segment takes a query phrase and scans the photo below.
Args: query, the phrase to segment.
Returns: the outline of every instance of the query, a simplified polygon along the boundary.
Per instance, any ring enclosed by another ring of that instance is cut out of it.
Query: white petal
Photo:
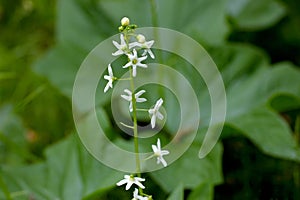
[[[133,57],[136,58],[137,58],[137,53],[136,49],[133,49]]]
[[[142,95],[142,94],[146,92],[145,90],[141,90],[135,94],[135,98],[137,98]]]
[[[151,48],[154,43],[154,40],[152,40],[147,42],[146,43],[149,48]]]
[[[139,63],[140,62],[143,61],[147,59],[147,56],[142,56],[144,57],[141,57],[137,59]]]
[[[161,146],[160,139],[158,137],[157,143],[157,147],[160,152],[161,150]]]
[[[157,107],[161,107],[162,103],[163,103],[163,99],[161,98],[157,101],[156,105],[157,103]]]
[[[167,150],[162,150],[161,153],[161,155],[168,155],[169,153],[169,151]]]
[[[156,146],[157,145],[152,145],[152,149],[155,154],[158,150]]]
[[[131,185],[132,187],[133,182],[132,181],[128,181],[125,189],[126,190],[130,189]]]
[[[145,98],[138,98],[137,97],[136,102],[144,102],[148,100]]]
[[[116,42],[117,41],[112,41],[115,47],[119,50],[120,50],[121,45]]]
[[[104,93],[106,93],[110,87],[111,89],[112,87],[112,83],[110,82],[108,82],[105,87],[104,89]]]
[[[129,109],[131,113],[133,110],[132,102],[130,100]]]
[[[136,181],[135,184],[139,186],[140,188],[144,189],[145,188],[140,182]]]
[[[140,47],[140,43],[136,42],[133,42],[129,44],[129,49],[130,49],[137,46],[138,47]]]
[[[156,114],[157,118],[160,118],[158,119],[163,120],[164,117],[158,110]]]
[[[127,68],[133,64],[130,62],[129,62],[124,66],[123,67],[123,68]]]
[[[124,35],[122,34],[120,34],[121,45],[122,45],[126,44],[124,39]]]
[[[126,179],[124,179],[115,184],[118,186],[120,186],[128,182],[128,180]]]
[[[136,187],[133,194],[134,198],[138,198],[138,189]]]
[[[135,77],[136,77],[136,72],[137,74],[136,69],[136,65],[132,65],[132,76]]]
[[[152,129],[155,128],[156,119],[156,115],[152,115],[151,120],[151,125]]]
[[[149,67],[145,64],[139,63],[137,66],[144,68],[145,68]]]
[[[122,98],[128,101],[131,101],[132,99],[132,97],[131,96],[121,95]]]
[[[148,112],[151,116],[152,115],[154,114],[154,109],[149,109]]]
[[[113,77],[113,72],[111,66],[111,64],[109,64],[108,68],[109,76],[112,77]]]
[[[121,50],[117,50],[117,51],[111,54],[114,56],[116,56],[124,54],[125,53]]]
[[[163,157],[160,157],[160,160],[164,167],[168,166],[167,165],[167,164]]]
[[[104,79],[109,80],[111,79],[111,77],[107,75],[104,75]]]
[[[155,59],[155,57],[152,51],[150,49],[146,51],[148,52],[148,53],[152,59]]]
[[[128,96],[132,96],[132,92],[128,89],[124,89],[124,92],[128,94]]]
[[[145,178],[135,177],[135,180],[138,181],[145,181]]]

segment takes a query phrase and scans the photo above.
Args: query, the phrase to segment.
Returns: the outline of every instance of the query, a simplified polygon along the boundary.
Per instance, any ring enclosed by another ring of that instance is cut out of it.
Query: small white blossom
[[[104,89],[104,93],[105,93],[107,92],[109,88],[113,88],[113,85],[112,84],[115,79],[117,79],[113,76],[113,72],[110,63],[108,66],[108,73],[109,73],[108,75],[104,75],[104,79],[108,80],[108,82],[105,87]]]
[[[130,90],[126,89],[123,91],[128,94],[126,95],[121,95],[121,97],[130,102],[129,107],[130,112],[134,111],[133,110],[132,101],[132,92]],[[141,95],[147,91],[144,90],[140,90],[142,91],[137,92],[135,95],[136,102],[144,102],[148,100],[145,98],[140,98]]]
[[[157,143],[157,147],[156,145],[152,145],[153,153],[154,151],[154,156],[158,157],[157,158],[157,164],[162,163],[165,168],[167,166],[167,164],[163,157],[164,155],[168,155],[169,153],[169,151],[165,150],[161,150],[161,147],[160,140],[158,137]]]
[[[130,187],[134,184],[135,184],[141,188],[144,189],[145,187],[139,182],[145,181],[145,179],[144,178],[136,177],[132,176],[134,175],[124,175],[124,179],[123,179],[117,183],[115,184],[118,186],[120,186],[126,184],[125,190],[126,188],[126,190],[130,189]]]
[[[144,49],[144,51],[142,55],[143,56],[144,56],[148,53],[153,60],[155,57],[152,51],[151,50],[152,45],[154,44],[154,40],[148,41],[146,41],[144,36],[142,34],[138,34],[136,38],[137,38],[138,42],[133,42],[129,44],[129,49],[133,48],[134,47],[139,47]]]
[[[147,68],[147,65],[142,63],[141,62],[145,60],[146,58],[147,60],[147,56],[145,56],[138,58],[137,53],[137,52],[134,48],[133,50],[133,54],[128,54],[129,62],[124,66],[122,67],[125,68],[129,68],[127,67],[132,66],[133,73],[132,71],[132,74],[134,78],[136,75],[136,68],[138,67]]]
[[[148,200],[148,197],[145,197],[138,195],[138,190],[136,187],[133,193],[133,199],[131,200]]]
[[[121,20],[121,25],[123,26],[127,26],[131,23],[130,22],[129,18],[125,17],[124,16]]]
[[[127,45],[125,41],[124,36],[123,34],[120,34],[120,40],[121,40],[120,44],[115,41],[113,41],[114,46],[118,49],[116,52],[112,53],[113,56],[117,56],[119,55],[126,54],[128,49]]]
[[[162,98],[160,98],[156,103],[154,107],[154,108],[148,110],[149,114],[152,115],[151,118],[151,124],[152,128],[154,128],[156,123],[156,117],[161,120],[164,118],[162,114],[159,111],[160,108],[163,102]]]

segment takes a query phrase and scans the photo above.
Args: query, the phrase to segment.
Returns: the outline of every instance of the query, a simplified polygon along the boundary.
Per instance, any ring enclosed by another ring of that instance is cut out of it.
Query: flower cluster
[[[138,67],[143,68],[148,68],[147,64],[143,63],[148,57],[148,54],[152,59],[156,59],[151,49],[154,43],[154,40],[146,41],[145,35],[139,34],[135,34],[134,29],[138,26],[132,25],[127,17],[123,17],[121,21],[121,26],[119,27],[120,35],[120,43],[113,41],[113,45],[118,49],[111,55],[116,56],[120,56],[125,55],[128,59],[128,63],[121,67],[124,68],[129,69],[130,77],[123,80],[127,80],[131,81],[131,88],[123,91],[127,94],[122,94],[121,97],[125,100],[129,102],[129,112],[135,113],[138,111],[147,111],[151,119],[151,127],[155,128],[157,119],[162,120],[164,118],[163,114],[159,111],[163,103],[163,99],[159,98],[156,103],[153,107],[147,110],[143,109],[137,109],[136,106],[137,103],[141,103],[147,101],[147,98],[140,97],[147,91],[142,90],[135,92],[134,84],[134,80],[137,76]],[[125,175],[123,179],[115,185],[120,186],[126,184],[125,189],[129,190],[132,185],[135,185],[139,187],[139,189],[135,188],[133,195],[133,200],[151,200],[153,196],[145,194],[142,190],[146,187],[141,183],[146,180],[140,176],[141,171],[137,171],[135,177],[133,174],[129,175]],[[161,163],[165,168],[167,165],[167,163],[163,157],[164,156],[169,154],[169,151],[161,149],[160,139],[158,137],[157,145],[152,145],[153,155],[148,158],[157,157],[157,164]],[[114,76],[111,64],[108,64],[108,74],[103,77],[108,81],[104,89],[104,94],[111,88],[113,88],[113,82],[117,80],[121,80]],[[137,142],[137,126],[136,122],[132,128],[134,131],[134,138]],[[136,153],[138,153],[138,149],[135,149]],[[132,116],[136,117],[136,113]]]

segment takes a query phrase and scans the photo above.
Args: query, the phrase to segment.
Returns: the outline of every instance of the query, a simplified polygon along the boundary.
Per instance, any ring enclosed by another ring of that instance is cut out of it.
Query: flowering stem
[[[136,104],[136,100],[134,92],[135,88],[134,85],[134,81],[132,75],[132,68],[130,68],[130,79],[131,77],[130,84],[132,92],[132,98],[133,112],[132,110],[133,116],[133,121],[134,141],[134,145],[136,157],[136,172],[139,178],[140,177],[141,177],[140,161],[139,154],[138,135],[137,124],[137,119],[136,110],[137,112]]]

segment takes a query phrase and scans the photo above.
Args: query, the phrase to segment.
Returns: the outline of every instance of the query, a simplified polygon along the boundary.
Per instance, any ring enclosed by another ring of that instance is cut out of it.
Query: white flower
[[[152,144],[153,153],[154,151],[154,156],[158,157],[157,158],[157,164],[159,164],[161,162],[165,168],[167,165],[167,164],[163,157],[164,155],[168,155],[169,153],[169,151],[165,150],[161,150],[161,148],[160,139],[158,138],[157,142],[157,146],[153,145]]]
[[[124,16],[121,20],[121,25],[123,26],[127,26],[131,23],[130,22],[129,18],[125,17]]]
[[[123,34],[120,34],[120,38],[121,42],[119,45],[116,41],[113,41],[114,46],[118,49],[116,52],[112,53],[113,56],[117,56],[119,55],[126,54],[128,49],[127,45],[125,41],[124,36]]]
[[[151,125],[153,129],[155,126],[156,121],[156,117],[161,120],[164,118],[162,114],[159,111],[160,108],[163,102],[162,98],[160,98],[156,103],[154,107],[154,108],[148,110],[149,114],[152,115],[151,118]]]
[[[145,187],[139,182],[144,181],[146,180],[144,178],[136,177],[132,176],[134,175],[124,175],[124,179],[123,179],[117,183],[115,184],[118,186],[122,186],[120,185],[126,184],[125,190],[126,188],[126,190],[130,189],[130,187],[134,184],[135,184],[141,188],[144,189]]]
[[[144,51],[142,55],[143,56],[144,56],[148,53],[153,60],[155,57],[152,51],[151,50],[152,45],[154,44],[154,40],[148,41],[146,41],[144,36],[142,34],[138,34],[136,38],[137,38],[138,42],[133,42],[129,44],[129,49],[133,48],[134,47],[139,47],[144,49]]]
[[[133,199],[131,200],[148,200],[148,197],[145,197],[138,195],[138,190],[136,187],[133,193]]]
[[[117,79],[113,76],[113,72],[110,63],[108,66],[108,71],[109,75],[104,75],[104,79],[108,80],[108,82],[105,87],[104,89],[104,93],[105,93],[107,92],[109,88],[113,88],[113,85],[112,84],[115,79]]]
[[[123,91],[129,95],[121,95],[121,97],[130,102],[129,107],[130,112],[134,111],[133,110],[132,101],[132,92],[130,90],[126,89]],[[142,91],[137,92],[135,95],[136,102],[144,102],[148,100],[145,98],[139,98],[142,94],[146,92],[145,90],[140,90]]]
[[[133,49],[133,54],[128,54],[128,57],[130,61],[124,66],[122,67],[125,68],[129,68],[127,67],[132,66],[133,71],[132,74],[134,78],[136,75],[136,68],[138,67],[147,68],[147,65],[142,63],[141,62],[145,60],[146,58],[147,60],[147,56],[145,56],[138,58],[137,53],[135,49]]]

